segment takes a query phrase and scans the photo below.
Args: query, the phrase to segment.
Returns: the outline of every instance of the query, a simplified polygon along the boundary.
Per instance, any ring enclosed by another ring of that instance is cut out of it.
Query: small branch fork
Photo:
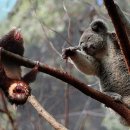
[[[79,90],[86,95],[91,97],[96,100],[104,104],[108,107],[109,107],[115,111],[124,118],[125,118],[128,123],[130,124],[130,110],[123,104],[115,102],[112,98],[96,90],[91,87],[91,88],[82,82],[72,76],[66,72],[60,70],[52,67],[47,66],[49,65],[44,65],[43,63],[39,63],[39,71],[50,75],[67,83],[68,83]],[[12,61],[28,68],[33,68],[37,62],[24,57],[22,57],[18,55],[14,54],[3,49],[1,49],[1,53],[3,57],[6,56],[8,56]]]

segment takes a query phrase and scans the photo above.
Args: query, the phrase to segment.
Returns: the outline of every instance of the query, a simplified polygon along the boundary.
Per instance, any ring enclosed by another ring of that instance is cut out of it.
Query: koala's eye
[[[82,41],[81,40],[80,45],[84,43],[84,41]]]

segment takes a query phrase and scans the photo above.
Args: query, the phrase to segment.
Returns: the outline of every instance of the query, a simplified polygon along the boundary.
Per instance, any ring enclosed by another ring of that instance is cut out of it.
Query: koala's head
[[[83,51],[89,55],[93,56],[97,57],[96,56],[106,48],[107,44],[107,27],[106,25],[103,21],[98,19],[99,20],[93,21],[90,25],[90,27],[85,30],[80,39],[80,44],[79,42],[82,51]]]

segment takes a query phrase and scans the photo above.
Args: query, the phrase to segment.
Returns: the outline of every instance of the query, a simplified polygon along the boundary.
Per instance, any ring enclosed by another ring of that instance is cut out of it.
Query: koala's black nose
[[[91,45],[86,45],[88,46],[82,46],[82,50],[86,53],[90,55],[94,55],[96,47],[95,49],[95,46]]]
[[[94,45],[90,45],[89,48],[93,50],[97,49],[96,48]]]
[[[90,49],[94,50],[96,48],[92,45],[88,45],[90,44],[82,46],[82,49],[85,50],[92,50]]]
[[[82,50],[84,51],[88,50],[88,47],[86,46],[82,46]]]

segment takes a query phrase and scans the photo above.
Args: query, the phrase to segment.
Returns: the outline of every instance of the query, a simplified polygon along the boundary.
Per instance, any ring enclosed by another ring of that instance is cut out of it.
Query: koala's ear
[[[90,26],[92,30],[93,31],[97,33],[106,33],[108,29],[107,30],[107,25],[106,24],[103,20],[99,19],[98,19],[94,21],[90,24]]]

